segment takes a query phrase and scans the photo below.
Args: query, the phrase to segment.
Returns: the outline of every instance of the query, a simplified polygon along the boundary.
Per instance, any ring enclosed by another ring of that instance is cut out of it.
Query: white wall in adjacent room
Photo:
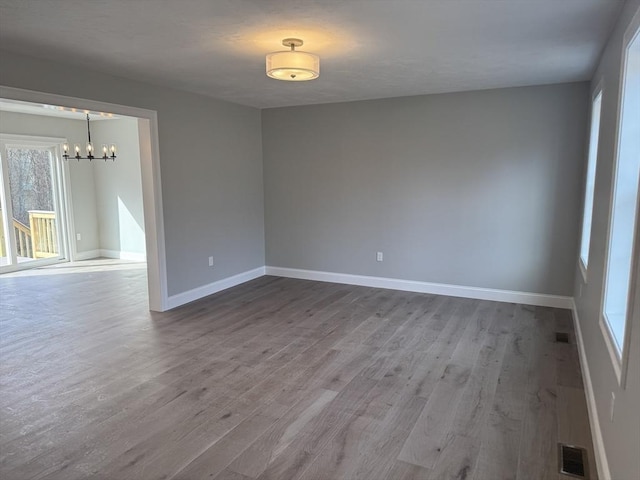
[[[100,249],[110,252],[117,252],[126,257],[144,259],[146,249],[145,242],[144,216],[138,130],[138,120],[130,117],[96,121],[92,123],[92,135],[97,155],[101,155],[102,144],[117,143],[118,152],[116,160],[96,160],[92,162],[96,192],[96,204],[99,226]]]

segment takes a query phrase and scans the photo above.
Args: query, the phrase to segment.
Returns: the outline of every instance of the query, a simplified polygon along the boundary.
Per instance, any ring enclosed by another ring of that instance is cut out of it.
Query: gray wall
[[[124,117],[113,120],[104,120],[92,122],[92,136],[98,156],[102,154],[102,144],[117,143],[118,157],[115,161],[93,161],[93,170],[96,189],[96,206],[99,225],[100,245],[102,249],[124,253],[144,255],[146,251],[139,140],[137,118]]]
[[[260,110],[216,100],[208,97],[155,86],[85,70],[80,74],[69,74],[78,69],[57,63],[4,51],[0,53],[3,65],[12,65],[0,71],[0,84],[8,86],[150,109],[158,112],[158,117],[168,285],[169,296],[264,265],[264,217],[260,123]],[[208,267],[207,258],[214,255],[216,268]]]
[[[82,240],[76,242],[77,252],[91,251],[100,248],[96,211],[95,190],[92,165],[85,161],[81,162],[69,161],[69,167],[74,225],[77,232],[82,233]],[[84,143],[86,139],[86,123],[83,121],[36,115],[8,112],[0,112],[0,132],[2,133],[66,138],[69,142]]]
[[[600,132],[598,153],[588,274],[588,282],[584,283],[576,262],[576,279],[574,294],[597,406],[600,423],[612,478],[623,480],[636,478],[640,468],[640,327],[640,281],[637,282],[635,294],[636,310],[631,322],[631,339],[626,390],[619,387],[610,357],[599,326],[604,273],[605,253],[608,227],[613,165],[615,154],[617,115],[623,35],[634,13],[640,9],[640,0],[627,1],[614,32],[605,50],[593,79],[592,89],[602,80],[603,92]],[[613,423],[609,415],[611,391],[617,396]],[[640,272],[636,271],[636,278],[640,279]]]
[[[573,288],[588,102],[588,83],[568,84],[262,110],[265,190],[266,265],[570,296]],[[384,252],[384,262],[376,263],[376,251]]]

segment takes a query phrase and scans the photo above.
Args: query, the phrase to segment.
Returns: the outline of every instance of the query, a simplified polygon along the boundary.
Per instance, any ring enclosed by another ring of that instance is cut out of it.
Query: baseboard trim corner
[[[603,438],[598,415],[596,401],[583,339],[576,305],[574,300],[572,300],[572,314],[577,343],[582,375],[586,393],[589,421],[593,438],[595,461],[598,472],[598,478],[601,480],[611,480],[611,477]]]
[[[184,292],[167,297],[166,308],[169,310],[194,301],[207,296],[238,285],[265,275],[265,267],[258,267],[258,268],[240,273]]]
[[[416,292],[478,299],[558,308],[571,309],[573,304],[572,297],[493,289],[434,283],[399,279],[308,270],[269,266],[265,266],[266,275],[328,282]]]

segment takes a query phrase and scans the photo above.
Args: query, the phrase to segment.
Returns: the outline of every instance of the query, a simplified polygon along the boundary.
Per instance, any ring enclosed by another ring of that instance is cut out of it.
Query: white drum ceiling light
[[[295,50],[295,48],[303,45],[303,41],[296,38],[287,38],[282,41],[283,46],[290,47],[290,50],[270,53],[266,57],[266,75],[277,80],[290,81],[306,81],[315,79],[319,77],[319,57],[311,53]]]

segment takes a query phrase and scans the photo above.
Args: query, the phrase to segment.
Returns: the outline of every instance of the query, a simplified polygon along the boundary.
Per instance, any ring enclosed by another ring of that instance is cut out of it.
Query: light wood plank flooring
[[[0,479],[41,479],[308,480],[359,479],[367,480],[452,479],[466,480],[557,479],[557,441],[585,446],[593,460],[587,413],[570,312],[563,310],[271,277],[264,277],[163,314],[147,313],[145,266],[107,262],[104,272],[88,264],[0,276],[0,434]],[[555,343],[555,331],[568,332],[571,344]],[[591,479],[597,473],[591,462]]]

